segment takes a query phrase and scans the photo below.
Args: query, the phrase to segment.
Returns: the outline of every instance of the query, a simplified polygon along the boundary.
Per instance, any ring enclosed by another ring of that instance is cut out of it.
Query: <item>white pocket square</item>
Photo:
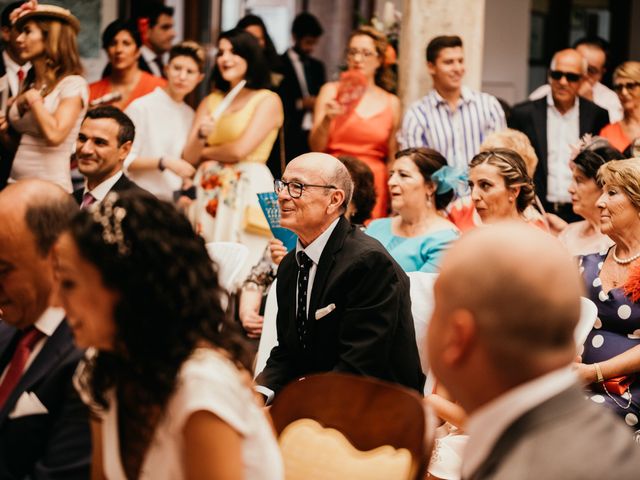
[[[31,415],[44,414],[48,413],[47,409],[33,392],[24,392],[19,398],[13,410],[9,414],[9,418],[13,419]]]
[[[322,318],[330,313],[334,310],[335,310],[336,306],[334,303],[332,303],[328,305],[327,306],[320,309],[316,310],[315,315],[315,319],[318,320]]]

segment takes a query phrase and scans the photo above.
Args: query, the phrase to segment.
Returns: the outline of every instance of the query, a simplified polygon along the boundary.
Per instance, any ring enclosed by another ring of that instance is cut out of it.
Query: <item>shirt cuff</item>
[[[259,385],[258,385],[254,387],[256,392],[260,393],[266,397],[265,405],[270,405],[274,397],[274,391],[266,387]]]

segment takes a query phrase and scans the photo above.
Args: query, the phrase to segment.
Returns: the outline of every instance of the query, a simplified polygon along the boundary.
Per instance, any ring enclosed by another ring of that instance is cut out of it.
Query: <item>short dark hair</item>
[[[11,13],[16,9],[20,7],[22,4],[26,3],[26,0],[19,0],[21,1],[16,1],[9,4],[3,9],[0,18],[0,27],[6,27],[11,28],[12,24],[10,17]]]
[[[344,164],[350,175],[354,185],[353,193],[351,202],[353,203],[356,211],[349,220],[352,224],[361,225],[369,219],[376,201],[376,196],[374,178],[373,172],[369,166],[361,160],[355,157],[344,155],[337,158]]]
[[[434,64],[441,50],[448,48],[463,47],[463,43],[461,38],[457,35],[449,36],[444,35],[442,36],[438,36],[432,39],[429,43],[426,49],[426,61]]]
[[[437,171],[448,164],[446,158],[439,152],[433,149],[425,147],[418,147],[414,148],[410,148],[399,151],[395,154],[395,159],[403,157],[407,157],[411,159],[418,169],[426,182],[434,182],[431,177]],[[440,194],[434,194],[435,206],[437,210],[442,210],[446,208],[453,198],[455,193],[453,189]]]
[[[36,201],[32,201],[26,208],[25,215],[25,222],[29,230],[34,236],[36,248],[43,257],[48,255],[57,239],[62,232],[67,229],[72,219],[78,211],[78,205],[71,195],[55,196],[47,195],[46,198],[42,198]]]
[[[144,18],[149,18],[149,27],[152,28],[157,24],[158,20],[161,15],[166,15],[172,17],[174,13],[174,8],[160,3],[155,2],[150,4],[142,16]]]
[[[621,160],[626,158],[622,153],[615,148],[605,139],[601,137],[595,137],[592,142],[585,146],[577,155],[573,160],[573,164],[588,178],[595,180],[598,185],[602,186],[598,180],[597,173],[599,168],[606,163],[613,160]]]
[[[304,37],[311,37],[316,38],[321,36],[324,31],[318,19],[313,15],[307,12],[302,12],[296,16],[292,24],[291,34],[297,39],[300,39]]]
[[[128,31],[139,49],[142,45],[142,40],[138,29],[135,23],[128,20],[116,19],[106,27],[102,35],[102,48],[106,50],[111,44],[118,33],[122,31]]]
[[[601,37],[597,36],[586,36],[588,37],[583,37],[575,41],[572,47],[574,49],[581,45],[585,45],[598,48],[604,52],[607,59],[608,59],[610,45],[608,41]]]
[[[247,64],[247,71],[245,75],[246,85],[247,88],[256,89],[267,88],[270,83],[270,74],[265,57],[257,39],[249,33],[239,28],[235,28],[221,33],[219,37],[218,42],[222,39],[226,39],[231,43],[234,54],[243,58]],[[222,77],[216,61],[212,74],[212,80],[215,88],[224,92],[230,91],[230,84]]]
[[[189,40],[185,40],[173,46],[169,52],[169,62],[174,58],[180,56],[185,56],[193,59],[197,65],[200,72],[203,72],[206,59],[204,49],[201,45],[194,41]]]
[[[133,141],[135,136],[135,126],[131,119],[123,112],[119,109],[113,106],[108,105],[106,106],[100,106],[89,110],[84,119],[99,119],[106,118],[113,119],[119,125],[118,138],[118,147],[129,141]]]

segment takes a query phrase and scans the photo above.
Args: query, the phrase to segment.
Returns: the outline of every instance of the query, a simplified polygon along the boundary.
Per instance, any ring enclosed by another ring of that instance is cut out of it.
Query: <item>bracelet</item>
[[[164,159],[163,157],[159,157],[158,164],[158,168],[160,171],[164,171],[166,167],[165,162],[164,164]]]
[[[600,363],[594,363],[593,365],[595,369],[597,378],[597,383],[603,383],[604,379],[601,368],[599,364]]]
[[[31,107],[36,103],[40,101],[42,101],[42,97],[40,96],[30,102],[27,102],[29,107]]]

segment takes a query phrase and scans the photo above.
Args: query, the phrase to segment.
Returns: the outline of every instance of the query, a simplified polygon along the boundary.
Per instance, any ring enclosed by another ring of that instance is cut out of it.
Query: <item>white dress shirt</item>
[[[155,60],[158,56],[161,58],[163,65],[167,65],[167,54],[158,55],[151,49],[147,46],[143,45],[140,50],[143,57],[150,69],[152,74],[159,77],[163,76]]]
[[[520,385],[488,403],[483,406],[470,416],[467,426],[467,431],[469,438],[465,451],[462,467],[462,478],[468,478],[482,465],[501,436],[513,422],[532,409],[553,397],[577,382],[577,377],[570,367],[565,367],[551,372],[527,383]]]
[[[4,49],[2,55],[12,96],[16,96],[20,89],[20,84],[18,76],[18,71],[22,69],[26,78],[27,73],[31,67],[31,63],[27,62],[22,66],[15,62]]]
[[[102,202],[107,195],[111,190],[115,184],[120,178],[123,174],[122,170],[118,171],[118,172],[102,182],[92,190],[87,189],[87,184],[85,179],[85,186],[83,194],[90,193],[96,200],[96,202]]]
[[[571,198],[568,189],[572,181],[572,175],[569,163],[571,155],[571,146],[577,143],[580,139],[579,120],[579,100],[576,96],[574,106],[562,115],[555,106],[550,92],[547,97],[547,166],[548,170],[547,183],[547,202],[571,203]]]
[[[29,367],[43,348],[46,340],[53,334],[65,317],[65,310],[61,308],[48,307],[42,314],[34,324],[33,326],[44,335],[34,346],[29,355],[23,372],[27,371]],[[2,383],[9,367],[7,364],[0,378],[0,384]]]
[[[619,99],[616,93],[598,81],[597,83],[593,85],[593,102],[599,106],[607,110],[609,114],[610,123],[614,123],[620,121],[623,117],[623,108]],[[529,100],[536,100],[544,97],[550,93],[551,89],[549,84],[544,84],[532,92],[529,96]]]

